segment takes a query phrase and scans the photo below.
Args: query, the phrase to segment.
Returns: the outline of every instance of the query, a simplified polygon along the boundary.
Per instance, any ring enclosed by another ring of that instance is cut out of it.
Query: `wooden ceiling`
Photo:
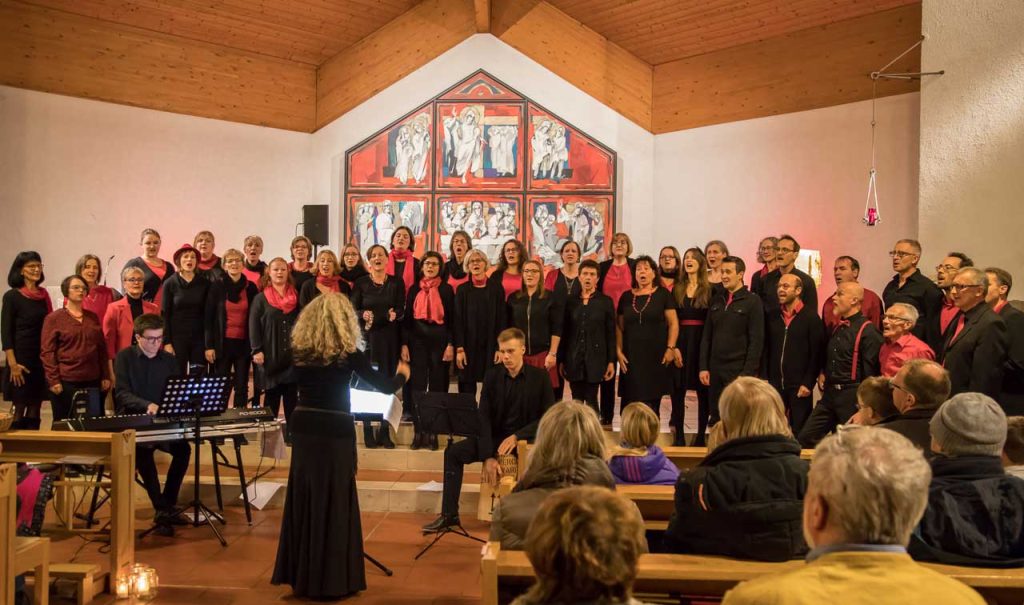
[[[920,36],[920,0],[35,0],[0,0],[0,84],[195,115],[307,132],[322,127],[475,33],[490,33],[646,129],[656,133],[851,102],[871,97],[868,74],[902,52]],[[884,96],[917,90],[917,82],[885,82],[878,91]],[[918,70],[920,53],[914,51],[894,68]]]

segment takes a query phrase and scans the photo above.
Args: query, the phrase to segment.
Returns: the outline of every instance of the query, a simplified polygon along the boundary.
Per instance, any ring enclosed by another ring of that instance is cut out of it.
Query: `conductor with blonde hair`
[[[800,458],[800,447],[792,435],[779,394],[768,382],[752,377],[739,377],[724,389],[720,401],[721,421],[711,430],[709,454],[696,468],[683,472],[676,485],[675,509],[666,534],[666,545],[674,552],[714,554],[755,560],[782,561],[803,555],[807,549],[801,533],[802,501],[807,489],[808,463]]]

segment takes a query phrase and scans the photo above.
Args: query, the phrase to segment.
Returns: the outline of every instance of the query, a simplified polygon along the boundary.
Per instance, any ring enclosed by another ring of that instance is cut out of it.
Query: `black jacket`
[[[938,408],[933,406],[932,408],[913,408],[885,423],[885,427],[902,435],[908,439],[917,447],[922,450],[926,458],[932,458],[931,448],[930,422]]]
[[[263,381],[262,388],[269,389],[281,384],[285,384],[295,382],[292,370],[291,334],[299,312],[298,306],[287,315],[267,301],[265,294],[261,292],[250,305],[249,322],[249,337],[253,354],[263,352],[265,360],[259,375]]]
[[[611,298],[597,290],[591,297],[586,306],[580,297],[572,297],[568,300],[562,342],[564,343],[565,359],[563,360],[565,376],[570,382],[585,382],[593,384],[601,382],[608,364],[616,361],[615,321],[617,316]]]
[[[770,316],[778,311],[780,307],[777,294],[777,290],[782,274],[780,269],[775,269],[767,274],[764,279],[760,281],[759,286],[760,291],[751,289],[761,297],[766,315]],[[819,306],[816,285],[813,279],[806,273],[794,267],[790,273],[801,279],[802,285],[801,299],[805,306],[811,308],[815,313]]]
[[[934,351],[938,351],[942,342],[940,326],[940,315],[944,298],[944,294],[933,281],[923,275],[920,270],[916,270],[906,281],[903,286],[899,288],[899,275],[894,275],[883,291],[882,297],[885,309],[897,302],[903,302],[913,306],[919,311],[919,319],[912,331],[914,335],[927,343]]]
[[[702,336],[700,359],[700,371],[724,371],[753,376],[757,375],[763,351],[765,322],[760,298],[752,293],[745,286],[734,292],[731,304],[726,306],[728,293],[715,295],[710,304],[708,318]]]
[[[779,308],[767,315],[766,325],[765,364],[769,382],[780,391],[801,386],[813,390],[815,382],[823,366],[824,348],[824,326],[814,307],[805,303],[787,328]]]
[[[734,439],[713,450],[696,468],[682,472],[676,485],[675,508],[666,535],[666,544],[672,552],[714,554],[740,558],[770,561],[782,561],[798,557],[808,552],[802,533],[803,498],[807,492],[809,463],[800,458],[800,445],[791,438],[779,435]]]
[[[540,296],[543,286],[530,297],[521,292],[513,293],[507,300],[508,315],[507,326],[520,328],[526,335],[526,355],[534,355],[543,351],[550,351],[551,338],[555,336],[562,337],[565,309],[562,300],[554,296],[552,292],[546,290],[544,298]]]
[[[602,261],[599,265],[599,279],[596,288],[597,292],[603,292],[604,280],[614,260],[610,258],[608,260]],[[635,275],[635,267],[636,263],[635,258],[627,257],[627,263],[631,275]],[[632,285],[635,289],[637,285],[634,278]]]
[[[170,262],[164,261],[165,276],[162,279],[154,273],[142,257],[137,257],[127,261],[123,268],[134,267],[141,269],[144,275],[144,287],[142,297],[143,301],[154,302],[164,282],[176,272],[174,265]]]
[[[450,346],[454,341],[455,309],[455,295],[453,289],[443,280],[438,287],[438,293],[441,299],[444,314],[443,325],[447,334],[447,342]],[[421,289],[418,281],[409,288],[401,333],[402,345],[409,345],[411,337],[415,335],[415,324],[420,321],[414,318],[414,304],[417,296]]]
[[[1009,304],[1005,304],[998,314],[1007,326],[1008,346],[1008,353],[1004,368],[1002,385],[1000,395],[997,400],[1002,406],[1007,415],[1024,415],[1024,313]]]
[[[554,395],[548,372],[524,363],[516,378],[509,377],[507,368],[502,364],[493,365],[486,371],[480,396],[479,413],[481,428],[478,450],[481,460],[496,457],[498,447],[503,440],[513,434],[520,440],[533,442],[541,417],[554,402]]]
[[[928,506],[917,528],[912,535],[908,550],[915,559],[957,565],[992,567],[1024,567],[1024,480],[1006,474],[997,456],[963,456],[955,457],[937,456],[931,461],[933,476],[929,492]]]
[[[461,285],[455,293],[455,311],[453,336],[455,349],[464,348],[467,359],[465,368],[459,371],[460,380],[470,382],[483,380],[486,371],[494,365],[493,360],[497,345],[497,336],[506,326],[507,316],[504,291],[500,284],[488,281],[483,288],[474,286],[472,280]]]
[[[229,287],[224,280],[231,279],[225,274],[224,278],[213,282],[208,293],[209,302],[207,311],[211,314],[210,327],[206,334],[206,349],[215,349],[218,360],[222,357],[224,352],[224,343],[227,317],[225,304],[227,300]],[[247,281],[244,288],[248,303],[250,316],[256,298],[259,294],[258,288],[243,275],[239,278]]]
[[[211,322],[213,315],[210,308],[209,292],[211,284],[210,280],[200,273],[196,273],[190,282],[185,280],[179,272],[165,280],[162,288],[161,305],[161,313],[165,323],[164,336],[165,344],[174,344],[186,339],[205,343],[206,333],[212,329]]]
[[[938,359],[949,372],[951,384],[951,396],[964,392],[980,392],[997,399],[1001,391],[1004,367],[1007,361],[1008,337],[1005,322],[984,302],[965,313],[966,321],[960,333],[954,337],[961,314],[957,315],[950,323],[944,336],[944,345]]]

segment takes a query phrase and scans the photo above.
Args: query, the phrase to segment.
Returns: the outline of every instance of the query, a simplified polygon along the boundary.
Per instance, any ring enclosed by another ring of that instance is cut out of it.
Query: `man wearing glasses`
[[[776,259],[777,265],[775,269],[766,275],[758,293],[762,299],[766,316],[772,316],[780,311],[780,305],[777,293],[780,278],[784,275],[792,274],[798,277],[802,284],[802,290],[801,299],[804,305],[811,308],[817,314],[818,301],[815,281],[808,274],[794,267],[801,248],[798,242],[790,235],[779,236]]]
[[[933,282],[922,274],[918,268],[922,250],[919,241],[911,239],[900,239],[889,253],[892,259],[892,266],[896,274],[883,290],[883,299],[886,309],[897,302],[907,303],[915,307],[919,313],[918,321],[912,333],[937,351],[942,339],[938,327],[937,320],[942,307],[943,293]]]
[[[167,378],[180,374],[175,356],[163,350],[164,322],[158,314],[142,314],[133,321],[137,344],[118,353],[115,362],[116,381],[114,395],[117,414],[157,414]],[[174,536],[173,525],[182,525],[188,522],[173,515],[181,485],[189,466],[190,446],[186,440],[136,445],[136,466],[155,511],[156,535]],[[153,454],[157,449],[172,454],[172,459],[162,493]]]
[[[1005,321],[984,302],[989,284],[986,274],[980,270],[972,267],[959,270],[953,280],[951,288],[952,295],[960,313],[950,325],[944,335],[939,360],[950,374],[953,395],[964,392],[979,392],[994,398],[999,397],[1008,347],[1008,336]]]
[[[750,282],[750,290],[755,293],[761,295],[763,302],[765,297],[774,295],[774,292],[766,292],[762,295],[763,289],[763,281],[768,274],[776,269],[777,265],[778,246],[779,238],[769,236],[761,240],[756,256],[758,261],[762,263],[762,268],[752,274]]]
[[[956,306],[951,290],[953,279],[961,268],[974,266],[973,261],[962,252],[950,252],[936,267],[936,283],[944,293],[943,303],[939,317],[939,333],[944,335],[951,321],[958,315],[959,310]]]
[[[904,303],[896,303],[886,310],[883,320],[883,336],[885,341],[881,347],[879,355],[880,367],[883,376],[890,377],[894,376],[905,363],[912,359],[921,359],[934,360],[935,356],[933,350],[925,343],[910,332],[917,322],[919,314],[914,306]]]

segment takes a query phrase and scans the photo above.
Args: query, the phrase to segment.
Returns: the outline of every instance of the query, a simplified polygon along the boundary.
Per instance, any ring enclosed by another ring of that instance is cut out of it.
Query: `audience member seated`
[[[720,402],[721,421],[712,429],[708,455],[696,468],[683,472],[676,485],[675,508],[666,535],[666,546],[671,552],[716,554],[757,560],[782,561],[804,554],[808,549],[801,534],[801,503],[807,488],[808,462],[800,458],[800,444],[794,439],[778,392],[765,381],[750,377],[739,377],[724,390]]]
[[[899,417],[899,412],[893,402],[893,390],[890,379],[883,377],[872,377],[865,380],[857,387],[857,398],[858,412],[850,419],[850,424],[857,424],[869,426],[886,425]]]
[[[178,364],[173,354],[163,350],[164,321],[158,314],[142,314],[133,321],[137,345],[119,351],[115,359],[115,381],[114,400],[117,414],[156,414],[159,409],[164,387],[168,378],[179,375]],[[187,440],[136,444],[136,466],[155,511],[156,535],[174,536],[173,525],[187,524],[183,518],[174,514],[181,485],[190,463],[191,448]],[[157,449],[172,455],[164,487],[161,492],[154,454]]]
[[[871,603],[891,603],[903,605],[934,605],[940,603],[955,603],[959,605],[981,605],[986,602],[970,588],[958,581],[919,565],[908,556],[905,547],[926,506],[930,470],[921,453],[904,437],[885,429],[853,427],[827,437],[817,446],[809,477],[809,485],[803,506],[804,536],[812,549],[807,558],[807,565],[785,573],[761,577],[741,584],[726,594],[722,605],[847,605]]]
[[[622,605],[643,605],[632,597],[632,587],[636,577],[638,560],[645,551],[643,521],[636,507],[626,499],[606,489],[595,487],[571,487],[554,494],[542,504],[527,532],[525,550],[536,574],[536,582],[526,593],[515,600],[512,605],[585,604]]]
[[[985,394],[963,393],[955,396],[941,406],[931,420],[932,450],[938,455],[931,460],[932,476],[927,508],[910,544],[910,551],[915,559],[951,564],[993,567],[1019,567],[1024,565],[1024,480],[1006,474],[1000,461],[1007,435],[1007,420],[999,404]]]
[[[660,430],[660,420],[650,407],[641,402],[634,402],[625,407],[621,417],[621,427],[622,443],[615,449],[609,462],[610,469],[616,483],[623,484],[671,485],[678,479],[679,471],[675,464],[667,458],[661,448],[655,445]]]
[[[614,489],[614,482],[605,460],[605,441],[599,418],[593,409],[577,401],[565,401],[554,405],[541,417],[535,444],[531,449],[527,469],[510,494],[502,499],[494,511],[490,531],[490,540],[501,542],[502,549],[521,550],[530,524],[542,502],[556,490],[576,485],[594,485]]]
[[[1007,417],[1007,438],[1003,450],[1002,457],[1002,461],[1007,474],[1024,479],[1024,416]]]
[[[936,362],[922,359],[914,359],[907,362],[890,381],[893,391],[893,402],[900,414],[898,418],[886,424],[885,428],[898,432],[909,439],[929,457],[931,456],[929,423],[938,408],[949,396],[951,386],[948,372]]]

